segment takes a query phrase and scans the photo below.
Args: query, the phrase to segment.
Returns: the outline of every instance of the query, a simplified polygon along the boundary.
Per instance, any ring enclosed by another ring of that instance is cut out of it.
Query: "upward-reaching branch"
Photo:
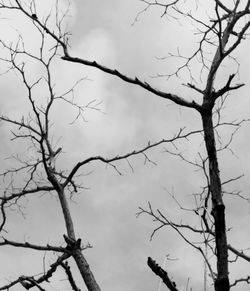
[[[148,262],[147,260],[148,265],[155,274],[160,277],[165,284],[168,288],[171,291],[178,291],[178,289],[176,287],[176,283],[169,278],[168,273],[159,266],[152,258],[148,257]]]
[[[206,30],[198,30],[202,36],[197,49],[190,57],[183,57],[184,63],[177,71],[187,67],[189,71],[190,60],[194,60],[197,56],[201,57],[201,71],[205,68],[207,73],[204,90],[199,86],[187,83],[189,87],[203,96],[203,101],[201,105],[176,94],[159,90],[148,83],[136,77],[129,77],[118,70],[108,67],[97,62],[79,57],[72,56],[69,51],[67,33],[62,33],[61,24],[56,10],[56,31],[48,27],[48,18],[44,21],[39,18],[39,14],[33,8],[35,2],[31,0],[31,6],[26,6],[20,0],[6,1],[2,0],[0,4],[0,9],[12,9],[20,11],[31,21],[42,35],[42,41],[44,41],[44,35],[50,36],[55,42],[51,59],[55,57],[58,51],[58,47],[62,48],[62,59],[68,62],[77,63],[98,69],[107,74],[115,76],[127,83],[135,85],[155,95],[185,107],[197,110],[200,114],[203,127],[205,144],[209,166],[209,174],[206,173],[207,186],[208,190],[205,199],[203,213],[200,217],[206,228],[198,232],[204,234],[204,243],[207,247],[207,239],[205,234],[212,234],[215,239],[215,245],[217,260],[217,276],[215,280],[215,291],[226,291],[230,289],[228,273],[228,248],[237,255],[241,254],[227,246],[225,207],[223,199],[219,165],[217,155],[215,128],[213,121],[213,111],[217,99],[228,92],[240,88],[242,84],[231,86],[234,74],[230,76],[225,86],[218,90],[215,89],[215,77],[223,61],[239,46],[250,26],[250,20],[241,21],[249,13],[250,1],[246,1],[244,8],[240,0],[236,0],[232,9],[219,0],[214,0],[216,19],[205,21],[199,19],[191,14],[180,9],[177,4],[182,4],[180,0],[175,0],[164,3],[157,0],[153,1],[141,0],[149,6],[160,6],[163,11],[162,15],[168,15],[169,7],[180,16],[187,17]],[[61,173],[56,166],[55,159],[61,152],[61,148],[53,149],[50,133],[50,112],[56,98],[50,74],[50,61],[46,63],[42,61],[43,43],[40,49],[40,57],[35,60],[41,61],[46,71],[46,81],[49,97],[45,107],[37,105],[36,100],[32,98],[33,88],[40,80],[31,85],[27,80],[24,68],[14,61],[18,51],[9,47],[11,55],[10,61],[14,69],[19,73],[28,92],[28,97],[36,122],[36,128],[32,127],[29,123],[21,122],[2,117],[3,121],[17,125],[29,132],[15,137],[31,139],[39,149],[40,159],[37,163],[43,164],[43,173],[52,186],[46,190],[54,190],[59,198],[67,231],[66,239],[83,279],[89,291],[99,291],[100,289],[88,264],[81,251],[80,240],[76,240],[74,226],[72,217],[66,196],[66,186],[73,185],[73,189],[77,188],[72,180],[80,167],[94,161],[100,161],[110,165],[114,162],[139,154],[143,154],[147,150],[164,142],[172,142],[177,139],[188,137],[180,134],[169,140],[163,140],[157,143],[147,146],[142,149],[125,154],[110,158],[99,156],[90,157],[76,163],[67,176]],[[150,257],[148,262],[152,270],[163,279],[170,291],[177,291],[175,284],[171,281],[166,272],[159,267]],[[6,219],[5,204],[13,199],[15,193],[6,197],[2,197],[1,211],[3,218],[2,229]],[[206,60],[203,43],[216,48],[212,60]],[[207,221],[208,201],[211,197],[212,201],[212,227],[216,229],[212,231]],[[32,193],[33,188],[28,189],[26,185],[17,198]],[[27,284],[31,278],[23,278],[20,283]],[[13,243],[8,242],[14,246],[26,246],[28,245]],[[178,223],[175,228],[187,226]],[[249,258],[244,255],[240,256],[246,260]],[[61,249],[54,248],[54,250],[60,251]],[[30,177],[33,178],[33,171]],[[195,232],[195,228],[190,229]]]

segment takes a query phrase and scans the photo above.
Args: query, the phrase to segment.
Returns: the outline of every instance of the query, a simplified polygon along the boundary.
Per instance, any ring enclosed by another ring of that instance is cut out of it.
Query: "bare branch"
[[[73,168],[68,176],[68,177],[62,186],[64,188],[72,179],[76,173],[79,169],[81,167],[93,161],[100,161],[107,164],[111,165],[112,167],[116,167],[111,163],[113,162],[121,160],[126,159],[129,157],[141,154],[144,154],[144,152],[152,148],[164,143],[172,143],[177,140],[182,139],[186,139],[190,136],[194,134],[201,133],[201,130],[198,130],[190,132],[186,134],[182,133],[184,129],[180,129],[179,133],[177,134],[173,137],[169,139],[163,139],[155,143],[148,143],[148,145],[141,149],[133,151],[123,155],[119,155],[112,158],[105,158],[101,156],[97,156],[88,158],[82,162],[78,162]]]
[[[148,265],[155,274],[161,278],[170,291],[178,291],[178,289],[176,287],[176,283],[169,278],[168,273],[159,266],[152,258],[148,257],[147,263]]]
[[[233,247],[229,244],[228,247],[228,249],[239,257],[249,262],[250,262],[250,256],[247,256],[246,253],[245,255],[243,251],[240,251]]]
[[[74,279],[71,271],[67,261],[63,262],[61,262],[61,266],[62,266],[66,273],[70,284],[72,288],[72,290],[77,291],[81,291],[77,286]]]
[[[244,282],[248,284],[250,284],[250,276],[248,276],[245,278],[236,279],[231,285],[230,283],[230,287],[234,287],[235,286],[239,283]]]
[[[139,86],[148,91],[160,97],[170,100],[179,105],[187,107],[196,109],[196,110],[200,111],[200,105],[198,104],[194,101],[190,102],[185,100],[185,99],[174,94],[164,92],[154,88],[146,82],[143,82],[136,77],[134,78],[127,77],[127,76],[121,73],[117,70],[115,69],[111,69],[100,64],[95,61],[90,61],[86,60],[76,57],[72,57],[68,55],[69,56],[63,56],[62,59],[71,62],[82,64],[93,67],[97,68],[102,71],[109,74],[114,75],[118,77],[124,81],[128,83],[134,84]]]
[[[230,91],[238,89],[244,86],[246,84],[238,84],[234,86],[230,87],[230,85],[232,81],[235,76],[235,74],[231,74],[233,75],[230,75],[227,82],[225,86],[216,92],[213,93],[213,98],[216,99],[221,96]]]
[[[48,244],[46,246],[42,246],[28,243],[28,242],[23,243],[19,243],[14,241],[11,241],[3,237],[2,238],[3,242],[0,242],[0,246],[8,245],[16,247],[27,248],[42,251],[52,251],[56,252],[69,253],[69,251],[67,248],[52,246]]]
[[[51,264],[50,268],[45,274],[41,276],[36,279],[34,277],[22,276],[8,284],[4,285],[5,286],[0,287],[0,290],[8,290],[15,285],[19,283],[21,283],[27,290],[44,282],[48,282],[49,278],[51,278],[53,274],[57,270],[58,266],[60,266],[63,261],[68,259],[71,255],[66,253],[65,253],[59,257],[58,258],[53,264]]]

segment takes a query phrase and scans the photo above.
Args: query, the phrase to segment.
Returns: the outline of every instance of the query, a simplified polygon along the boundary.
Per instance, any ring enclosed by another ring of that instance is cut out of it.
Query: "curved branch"
[[[144,154],[144,152],[150,149],[163,143],[172,143],[177,140],[180,139],[186,139],[191,135],[199,133],[203,132],[201,131],[203,130],[198,130],[190,132],[186,134],[182,134],[182,133],[184,129],[180,129],[179,133],[173,137],[169,139],[163,139],[159,141],[152,144],[148,143],[148,145],[141,149],[130,152],[123,155],[117,156],[110,158],[105,158],[101,156],[96,156],[88,158],[81,162],[78,162],[73,168],[65,181],[62,185],[63,189],[69,183],[70,183],[76,173],[79,169],[81,167],[93,161],[100,161],[107,164],[111,164],[113,162],[121,160],[126,159],[129,157],[141,154]]]

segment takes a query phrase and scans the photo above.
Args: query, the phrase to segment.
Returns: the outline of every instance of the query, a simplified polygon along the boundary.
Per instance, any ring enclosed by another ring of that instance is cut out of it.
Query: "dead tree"
[[[197,50],[189,57],[178,56],[184,60],[184,64],[172,75],[177,76],[183,69],[188,68],[194,59],[198,57],[201,62],[201,72],[206,71],[205,77],[205,86],[198,86],[193,82],[187,82],[186,86],[200,94],[202,102],[189,101],[183,97],[172,93],[159,90],[148,83],[136,77],[129,77],[118,70],[107,67],[97,62],[84,59],[79,56],[72,56],[68,44],[68,35],[62,32],[61,22],[57,22],[57,31],[53,31],[47,23],[47,19],[41,19],[38,12],[33,10],[35,1],[31,1],[32,5],[27,9],[20,1],[14,0],[12,1],[1,1],[0,9],[15,9],[22,13],[40,30],[55,41],[56,48],[61,50],[62,60],[96,68],[107,74],[113,75],[128,83],[138,86],[147,91],[168,101],[172,101],[176,104],[196,111],[199,115],[202,122],[204,137],[204,142],[207,154],[208,168],[208,184],[203,207],[204,212],[201,217],[204,228],[198,232],[211,234],[214,239],[214,248],[217,260],[216,273],[214,280],[214,287],[216,291],[226,291],[230,289],[228,266],[228,249],[249,262],[249,257],[229,245],[227,241],[225,206],[223,199],[222,185],[217,155],[216,136],[216,127],[220,124],[214,124],[214,115],[215,107],[225,94],[240,88],[244,84],[233,84],[234,77],[236,72],[232,72],[224,86],[216,89],[215,82],[217,73],[224,61],[230,57],[245,39],[250,25],[249,17],[250,11],[250,1],[241,1],[237,0],[230,4],[226,1],[213,0],[213,14],[207,19],[198,19],[190,8],[185,10],[184,1],[179,0],[162,2],[141,0],[146,5],[142,12],[154,7],[162,9],[162,16],[176,17],[188,19],[195,24],[201,36]],[[93,157],[78,163],[65,178],[54,167],[52,159],[59,151],[51,146],[48,135],[48,113],[55,98],[53,94],[44,111],[38,111],[31,96],[30,99],[39,129],[34,129],[29,123],[14,121],[2,116],[2,120],[15,124],[30,131],[29,138],[34,138],[40,149],[42,158],[35,166],[42,164],[45,170],[47,178],[51,185],[49,189],[57,192],[63,209],[66,226],[68,231],[67,236],[70,242],[69,247],[89,290],[100,290],[80,250],[78,241],[75,236],[73,227],[64,193],[66,187],[76,187],[73,178],[78,169],[87,163],[96,160],[111,164],[113,162],[144,151],[145,150],[136,151],[127,155],[108,159],[100,157]],[[189,226],[180,225],[170,222],[159,210],[157,216],[149,204],[149,210],[141,209],[142,213],[147,213],[165,225],[170,225],[181,234],[180,230],[183,226],[195,232],[198,231]],[[31,86],[26,81],[23,69],[15,65],[12,58],[12,63],[21,74],[30,96]],[[208,46],[214,49],[212,58],[207,60],[205,53]],[[209,210],[208,201],[212,201],[211,211],[212,225],[207,223]],[[158,275],[162,273],[150,259],[151,265]],[[6,202],[2,198],[2,213],[5,218],[3,209]],[[167,285],[171,291],[176,288],[172,283],[171,287]],[[45,124],[41,120],[41,113],[45,118]],[[176,137],[180,138],[181,132]],[[200,7],[197,1],[196,6]]]
[[[117,162],[125,160],[129,163],[128,159],[137,155],[141,155],[145,161],[151,162],[145,151],[164,143],[172,143],[179,139],[185,139],[196,132],[189,133],[181,130],[175,136],[152,143],[148,142],[143,148],[129,152],[125,154],[107,158],[100,156],[92,156],[78,162],[70,169],[62,170],[57,160],[63,159],[63,143],[59,145],[56,141],[56,125],[53,117],[53,109],[63,103],[76,110],[76,119],[83,117],[85,110],[91,108],[96,110],[94,102],[82,106],[74,101],[74,92],[79,80],[69,89],[61,94],[54,81],[54,74],[53,69],[54,63],[58,58],[59,44],[50,46],[49,42],[51,33],[37,24],[36,31],[40,38],[37,53],[31,52],[27,49],[21,35],[19,35],[17,43],[12,42],[8,44],[4,40],[0,41],[2,51],[4,51],[4,58],[1,58],[2,64],[6,65],[8,73],[14,71],[23,87],[27,106],[30,110],[27,114],[23,112],[22,119],[16,119],[8,115],[0,115],[1,124],[11,126],[12,142],[25,142],[27,147],[27,154],[24,158],[17,153],[12,158],[13,166],[0,174],[6,187],[0,195],[1,215],[0,230],[1,234],[0,247],[11,246],[15,248],[23,248],[43,252],[56,253],[58,257],[42,275],[21,275],[15,280],[0,287],[0,290],[9,290],[19,283],[28,290],[34,287],[44,291],[43,284],[49,281],[60,267],[64,269],[70,284],[73,290],[79,290],[70,269],[69,260],[74,260],[88,291],[98,291],[100,288],[90,267],[84,255],[85,251],[92,246],[88,244],[83,245],[81,238],[77,237],[68,200],[75,193],[82,190],[81,177],[78,176],[80,169],[94,162],[100,162],[109,166],[119,173]],[[59,246],[34,244],[27,241],[19,242],[10,239],[11,235],[5,233],[9,215],[9,210],[15,206],[21,211],[20,202],[24,199],[39,194],[47,194],[53,193],[57,195],[62,210],[66,234],[62,234],[64,245],[59,244]],[[40,68],[41,75],[35,76],[30,72],[28,66],[31,62]],[[31,14],[32,21],[38,21],[39,18]],[[44,97],[39,96],[39,91],[44,93]],[[22,7],[20,3],[16,2],[20,8]]]

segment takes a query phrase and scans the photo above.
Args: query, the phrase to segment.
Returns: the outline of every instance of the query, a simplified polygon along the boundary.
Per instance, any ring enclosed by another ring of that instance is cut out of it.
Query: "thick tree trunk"
[[[215,291],[228,291],[230,288],[229,284],[228,271],[228,260],[227,239],[226,234],[225,211],[225,206],[223,202],[220,177],[218,163],[217,155],[214,132],[212,117],[212,111],[202,113],[202,117],[204,133],[205,137],[205,142],[208,155],[209,163],[210,188],[212,196],[212,214],[214,218],[215,230],[216,251],[217,259],[217,277],[215,283]]]

